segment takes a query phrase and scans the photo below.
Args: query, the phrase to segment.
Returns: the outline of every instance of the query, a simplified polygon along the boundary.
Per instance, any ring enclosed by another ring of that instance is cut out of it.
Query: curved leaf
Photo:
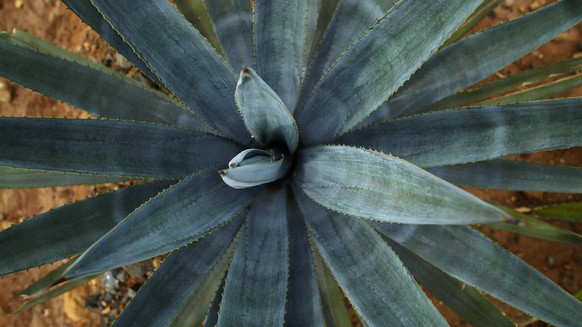
[[[285,177],[289,172],[292,166],[292,160],[290,156],[280,155],[255,155],[238,162],[235,159],[249,150],[245,150],[229,163],[229,169],[220,170],[219,173],[223,181],[228,185],[237,189],[241,189],[265,184]],[[248,149],[252,150],[263,151],[256,149]]]
[[[72,290],[83,285],[92,279],[98,277],[98,275],[92,275],[88,276],[74,280],[68,282],[57,286],[49,291],[37,297],[31,299],[22,305],[15,313],[21,312],[29,309],[35,306],[43,303]]]
[[[286,201],[287,194],[283,188],[278,190],[265,189],[257,198],[251,209],[240,241],[230,267],[226,282],[218,319],[218,326],[282,326],[284,321],[289,259],[288,255],[289,247],[288,243]]]
[[[198,118],[190,111],[177,103],[169,97],[161,93],[147,88],[130,78],[117,73],[112,69],[79,63],[70,60],[75,58],[63,58],[49,54],[45,54],[34,49],[23,48],[18,40],[5,34],[0,34],[0,75],[31,89],[70,104],[95,115],[116,119],[138,120],[159,122],[178,125],[206,131],[209,127]]]
[[[381,233],[417,254],[441,270],[462,281],[478,288],[526,313],[537,317],[546,322],[559,326],[576,326],[582,319],[582,304],[546,277],[506,250],[479,233],[466,226],[437,226],[377,224],[377,228]]]
[[[508,216],[503,211],[436,177],[404,161],[386,154],[344,146],[319,146],[303,150],[299,153],[297,170],[294,177],[295,182],[312,200],[329,209],[352,216],[383,221],[416,224],[459,224],[482,223],[501,221]]]
[[[116,225],[136,208],[157,194],[171,183],[165,181],[159,181],[123,189],[66,205],[28,219],[12,227],[0,232],[0,263],[0,277],[22,270],[53,262],[73,255],[83,251]]]
[[[309,229],[314,235],[315,243],[323,258],[364,324],[368,326],[447,326],[445,321],[411,277],[395,254],[372,228],[364,221],[334,214],[315,204],[303,195],[296,193],[299,205],[307,222]]]
[[[489,107],[476,107],[423,114],[386,122],[361,129],[345,135],[336,142],[366,147],[398,156],[421,167],[432,167],[480,161],[516,154],[565,148],[582,145],[582,97],[565,99],[538,101],[520,104]]]
[[[104,271],[150,258],[170,251],[194,241],[214,231],[240,214],[241,210],[252,201],[259,189],[248,189],[243,192],[233,189],[222,183],[214,170],[210,169],[193,175],[166,190],[136,210],[82,254],[80,258],[68,269],[64,276],[68,280]]]
[[[237,145],[222,138],[196,131],[148,123],[106,120],[46,118],[0,118],[0,165],[21,168],[106,175],[173,178],[188,176],[193,172],[221,162],[225,162],[237,152]]]
[[[436,0],[434,1],[401,1],[388,12],[339,58],[313,89],[311,98],[307,102],[298,119],[301,134],[305,144],[310,145],[328,142],[352,128],[362,121],[400,87],[446,39],[476,8],[482,2],[475,0]],[[345,92],[345,82],[352,85],[351,92]]]
[[[113,326],[168,326],[180,312],[183,307],[188,307],[190,299],[196,294],[201,291],[206,281],[214,278],[212,272],[219,276],[218,283],[224,272],[213,272],[214,268],[222,265],[225,269],[229,258],[225,261],[224,254],[234,238],[242,223],[242,216],[235,219],[211,234],[172,253],[167,257],[159,268],[139,291],[137,296],[130,303],[116,320]],[[210,303],[197,303],[199,307],[204,307]]]
[[[167,87],[191,109],[212,126],[225,135],[243,144],[250,143],[250,138],[236,112],[236,108],[233,98],[236,76],[229,66],[198,31],[190,25],[168,0],[152,0],[144,2],[129,0],[110,1],[102,0],[91,0],[107,20],[113,26],[147,63]]]
[[[427,171],[451,183],[458,185],[481,188],[532,191],[555,192],[582,193],[582,168],[552,165],[510,160],[496,159],[492,160],[458,165],[430,168]]]
[[[206,0],[205,3],[220,43],[233,69],[238,70],[244,65],[252,67],[255,67],[253,35],[253,18],[250,0]]]
[[[74,185],[96,184],[122,182],[128,180],[128,178],[97,175],[90,175],[49,171],[22,169],[7,167],[0,167],[0,188],[25,188],[48,187]]]
[[[416,279],[433,294],[456,312],[465,320],[473,326],[480,327],[496,326],[497,327],[515,327],[516,325],[503,313],[494,305],[477,289],[461,282],[435,267],[420,257],[395,242],[388,240],[388,243]]]
[[[279,95],[289,110],[293,112],[295,108],[301,82],[306,33],[306,23],[308,12],[307,1],[267,0],[254,0],[254,34],[257,69],[259,73],[270,87]]]
[[[544,44],[560,33],[570,28],[582,20],[582,7],[579,0],[562,0],[547,6],[532,13],[488,29],[457,42],[437,53],[417,72],[389,102],[368,119],[368,124],[405,114],[418,113],[430,109],[430,105],[454,93],[483,79]]]

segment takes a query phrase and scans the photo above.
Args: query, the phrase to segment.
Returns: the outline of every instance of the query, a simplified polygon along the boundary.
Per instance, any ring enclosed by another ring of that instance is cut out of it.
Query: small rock
[[[24,5],[24,1],[22,0],[16,0],[14,1],[14,5],[17,9],[21,9]]]
[[[502,5],[506,8],[511,8],[513,6],[514,2],[514,0],[504,0]]]
[[[10,89],[8,87],[7,83],[0,81],[0,103],[7,103],[11,102],[12,98],[12,93]]]
[[[549,256],[545,259],[547,259],[547,263],[549,267],[553,267],[555,263],[555,260],[553,256]]]
[[[578,59],[576,58],[582,58],[582,52],[578,52],[574,54],[573,54],[572,58]]]
[[[114,55],[117,65],[122,69],[128,69],[132,67],[132,64],[124,57],[121,54],[117,53]]]
[[[531,5],[530,3],[529,9],[533,11],[539,9],[541,7],[541,3],[540,5],[539,1],[534,1]]]

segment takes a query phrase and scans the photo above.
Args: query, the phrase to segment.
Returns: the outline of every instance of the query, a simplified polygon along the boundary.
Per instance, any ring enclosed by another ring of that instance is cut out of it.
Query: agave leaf
[[[522,214],[507,208],[502,208],[507,212],[514,217],[517,221],[512,223],[504,222],[490,224],[489,226],[504,230],[554,242],[562,243],[577,246],[582,246],[582,235],[571,231],[566,230],[544,222],[530,216]]]
[[[481,105],[487,106],[488,105],[499,105],[530,101],[546,98],[582,86],[582,74],[571,76],[572,77],[563,78],[553,82],[521,91],[508,94],[501,97],[478,103]]]
[[[308,64],[306,74],[309,75],[308,73],[314,63],[316,59],[316,54],[321,46],[323,41],[323,36],[327,31],[329,27],[333,17],[339,4],[340,0],[319,0],[319,4],[317,22],[315,29],[313,33],[310,52],[309,57],[310,58]],[[302,96],[304,92],[299,96]],[[310,76],[305,76],[306,78]],[[312,3],[310,0],[310,4]]]
[[[49,187],[71,185],[99,184],[120,182],[129,180],[128,178],[108,176],[79,174],[37,170],[23,169],[4,167],[0,167],[0,188],[24,188]]]
[[[336,281],[327,267],[324,263],[317,249],[313,246],[314,263],[318,281],[319,291],[322,303],[325,322],[327,326],[349,327],[353,327],[350,316],[348,312],[341,293]]]
[[[220,304],[222,301],[222,297],[224,290],[226,276],[224,276],[212,302],[209,310],[207,314],[206,319],[204,322],[204,326],[217,326],[218,320],[218,313],[220,309]]]
[[[535,215],[549,218],[556,220],[578,221],[582,221],[582,202],[572,202],[570,203],[566,203],[539,208],[534,210],[533,212]]]
[[[515,327],[514,323],[494,305],[477,289],[461,282],[440,270],[412,252],[392,241],[388,239],[388,244],[395,252],[414,277],[434,295],[455,311],[465,320],[473,326],[480,327],[494,326],[503,327]]]
[[[308,76],[303,85],[303,90],[300,101],[300,109],[305,103],[306,97],[315,86],[327,68],[351,45],[357,41],[358,37],[368,31],[368,28],[384,15],[387,11],[391,9],[397,1],[393,0],[373,0],[369,1],[351,0],[344,0],[340,1],[322,1],[322,6],[328,6],[321,8],[321,15],[325,15],[320,20],[320,24],[318,28],[318,38],[321,39],[321,45],[313,52],[315,56],[308,72]]]
[[[430,106],[430,110],[434,111],[458,107],[475,103],[488,98],[511,90],[527,83],[537,82],[548,78],[553,75],[571,73],[582,69],[582,58],[563,61],[559,63],[546,66],[534,69],[508,77],[496,80],[479,87],[458,93],[448,97]]]
[[[240,189],[262,185],[280,179],[287,175],[292,165],[292,158],[288,155],[255,155],[239,162],[237,157],[248,151],[263,151],[256,149],[249,149],[236,156],[229,164],[230,169],[220,170],[219,173],[225,183],[233,188]]]
[[[136,54],[132,48],[104,18],[103,16],[92,3],[92,1],[65,0],[61,0],[64,4],[105,40],[122,55],[131,62],[153,81],[158,83],[159,79],[152,71],[145,61],[137,54]]]
[[[206,0],[205,3],[220,43],[224,51],[234,70],[239,70],[243,65],[255,67],[255,63],[253,41],[253,17],[250,0]]]
[[[288,201],[287,205],[289,236],[289,285],[287,295],[287,299],[285,321],[285,326],[324,326],[324,317],[322,309],[322,304],[315,272],[314,261],[311,250],[304,221],[300,211],[295,201]]]
[[[136,208],[171,184],[167,181],[156,181],[120,190],[73,203],[36,216],[5,230],[0,233],[0,263],[0,277],[22,270],[57,261],[83,251],[111,229]]]
[[[209,10],[204,0],[175,0],[174,3],[178,9],[184,16],[206,39],[219,54],[223,55],[223,51],[213,26],[212,21],[209,15]]]
[[[513,190],[553,192],[582,193],[582,168],[552,165],[500,159],[465,164],[430,168],[427,171],[451,183],[457,185],[481,188]]]
[[[321,0],[307,0],[305,27],[305,42],[303,50],[303,60],[301,76],[301,81],[302,85],[305,80],[307,72],[314,58],[314,55],[322,36],[318,34],[318,28],[320,12],[324,5]],[[335,0],[331,0],[331,4],[335,3]],[[301,92],[297,93],[299,97]]]
[[[401,1],[389,11],[345,52],[341,56],[317,84],[298,119],[302,137],[306,145],[329,142],[338,135],[354,127],[378,107],[408,79],[420,66],[475,9],[482,1],[437,0],[435,1]],[[345,92],[345,83],[352,84],[352,92]]]
[[[284,188],[278,190],[266,189],[260,193],[249,214],[243,232],[242,237],[231,264],[227,277],[222,301],[218,319],[218,326],[282,326],[284,321],[289,262],[288,254],[289,248],[288,243],[286,201],[287,195]]]
[[[528,265],[520,259],[476,231],[466,226],[436,226],[381,224],[376,224],[377,228],[381,233],[402,245],[443,271],[468,284],[478,288],[526,313],[556,326],[576,326],[582,319],[582,304],[542,274]],[[446,246],[435,246],[435,244],[446,244]]]
[[[295,108],[301,81],[306,35],[306,23],[308,15],[307,1],[265,0],[255,0],[254,15],[254,32],[257,66],[258,72],[280,97],[292,113]]]
[[[252,201],[259,189],[248,189],[243,192],[234,189],[221,182],[219,177],[214,170],[210,169],[193,175],[167,189],[132,213],[83,253],[79,259],[67,271],[64,277],[70,279],[97,273],[133,263],[165,253],[187,244],[219,229],[225,224],[240,214],[241,210]]]
[[[173,178],[188,176],[193,172],[227,160],[237,152],[237,146],[226,139],[196,131],[147,123],[122,121],[103,120],[47,118],[0,118],[0,165],[21,168],[106,175]]]
[[[503,211],[436,177],[404,161],[386,154],[345,146],[320,146],[303,150],[299,153],[297,170],[294,181],[312,200],[329,209],[352,216],[383,221],[416,224],[459,224],[482,223],[501,221],[507,216]]]
[[[46,48],[41,44],[38,50],[22,43],[19,37],[14,37],[7,34],[0,34],[0,75],[34,90],[80,108],[92,114],[117,119],[139,120],[159,122],[178,125],[201,130],[206,130],[210,128],[190,111],[177,103],[169,97],[159,92],[149,89],[130,78],[117,73],[111,69],[94,65],[85,65],[84,60],[75,58],[73,54],[51,54],[52,50],[45,54]]]
[[[20,295],[26,298],[33,297],[46,290],[53,286],[60,278],[66,269],[71,265],[72,265],[77,256],[60,265],[21,292]]]
[[[190,300],[201,300],[196,303],[198,309],[203,310],[202,321],[212,298],[207,302],[202,293],[209,293],[213,295],[230,260],[230,256],[225,252],[233,240],[242,223],[242,215],[227,224],[219,231],[211,234],[172,253],[167,257],[159,268],[140,290],[135,298],[124,310],[115,322],[114,326],[168,326],[172,321],[179,322],[182,308],[191,306]],[[207,285],[207,281],[211,281],[211,285]]]
[[[212,126],[225,135],[243,144],[250,143],[250,137],[236,112],[236,108],[233,97],[236,76],[226,61],[217,53],[203,36],[185,20],[168,0],[153,0],[145,2],[128,0],[113,1],[91,0],[107,20],[113,26],[147,63],[167,87],[191,109]]]
[[[315,239],[315,243],[323,258],[364,324],[370,326],[447,326],[445,321],[411,277],[395,254],[366,221],[338,215],[326,210],[309,200],[305,195],[295,192],[300,208]]]
[[[371,123],[406,114],[418,113],[430,109],[430,105],[452,94],[485,78],[549,41],[560,33],[570,28],[582,20],[582,7],[578,0],[562,0],[529,14],[475,34],[453,44],[434,55],[403,87],[390,101],[366,121]]]
[[[256,72],[250,68],[245,66],[241,71],[239,80],[236,87],[235,96],[236,102],[244,121],[246,127],[256,141],[263,145],[269,146],[286,144],[289,152],[293,153],[297,149],[299,141],[298,130],[292,115],[281,99],[268,84],[266,84]]]
[[[475,11],[445,42],[442,46],[443,48],[459,40],[476,25],[500,3],[500,0],[485,0]]]
[[[582,109],[582,97],[565,99],[538,101],[520,104],[489,107],[476,107],[436,112],[408,117],[375,125],[347,134],[338,140],[339,143],[362,146],[393,154],[422,167],[430,167],[465,163],[486,160],[516,154],[572,147],[582,145]]]

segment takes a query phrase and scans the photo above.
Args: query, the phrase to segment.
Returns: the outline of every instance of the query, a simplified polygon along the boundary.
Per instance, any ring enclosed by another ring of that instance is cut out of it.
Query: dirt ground
[[[60,3],[54,0],[0,0],[0,31],[10,31],[15,28],[20,29],[74,52],[82,54],[95,61],[105,62],[131,73],[119,59],[111,48]],[[17,297],[18,293],[52,269],[52,266],[43,266],[0,279],[0,326],[12,327],[21,326],[41,327],[64,326],[100,326],[99,314],[87,308],[86,301],[87,297],[100,291],[102,285],[98,279],[78,290],[18,314],[11,314],[22,302]],[[491,229],[483,228],[493,237],[506,247],[571,293],[582,289],[582,249],[548,242]],[[106,189],[102,187],[84,186],[17,190],[0,190],[0,231],[24,219],[70,202],[92,196]],[[84,114],[69,106],[26,89],[0,78],[0,116],[59,116],[76,117]],[[582,24],[562,34],[553,41],[504,69],[491,79],[510,75],[535,67],[542,66],[582,54]],[[470,190],[484,199],[516,208],[530,208],[548,204],[582,200],[582,196],[537,192],[514,192]],[[506,0],[478,25],[478,29],[515,17],[544,5],[552,1]],[[582,150],[577,149],[519,156],[520,159],[569,165],[582,167]],[[463,326],[467,325],[441,303],[435,302],[453,326]],[[582,234],[582,224],[561,223],[557,225]],[[528,318],[516,311],[508,308],[508,313],[518,322]],[[582,96],[581,87],[560,96]],[[530,326],[546,326],[539,322],[535,322]]]

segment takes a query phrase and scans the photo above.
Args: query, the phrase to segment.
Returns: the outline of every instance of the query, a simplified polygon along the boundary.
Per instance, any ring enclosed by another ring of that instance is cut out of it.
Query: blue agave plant
[[[582,0],[562,0],[525,16],[459,40],[459,36],[499,1],[455,0],[414,1],[360,0],[255,1],[241,0],[175,1],[177,8],[167,0],[68,1],[63,2],[165,91],[159,92],[108,69],[19,32],[0,36],[0,74],[18,83],[86,110],[98,119],[0,118],[0,179],[2,187],[30,187],[127,181],[137,181],[136,185],[68,205],[27,220],[0,233],[0,276],[80,254],[26,291],[30,295],[49,289],[41,298],[60,293],[112,269],[167,253],[167,258],[116,321],[119,326],[211,325],[232,326],[313,326],[350,324],[338,284],[365,326],[438,326],[447,324],[416,282],[420,282],[474,325],[510,326],[514,324],[484,297],[482,291],[540,319],[559,326],[574,326],[582,322],[582,304],[541,274],[467,224],[489,224],[549,238],[580,242],[580,237],[485,202],[453,185],[582,193],[582,170],[502,159],[510,155],[582,145],[582,98],[536,100],[549,92],[546,86],[494,100],[499,104],[468,106],[518,85],[553,73],[580,70],[580,59],[549,66],[462,93],[458,93],[582,21]]]

